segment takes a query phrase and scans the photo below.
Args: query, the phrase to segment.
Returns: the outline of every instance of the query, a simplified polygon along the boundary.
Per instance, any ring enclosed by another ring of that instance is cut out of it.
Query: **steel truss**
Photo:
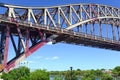
[[[0,57],[0,64],[4,65],[5,70],[7,71],[11,68],[20,63],[20,61],[26,58],[27,57],[39,48],[43,46],[47,41],[51,41],[54,43],[61,42],[73,44],[89,46],[102,48],[116,50],[120,51],[120,8],[117,8],[110,6],[95,4],[73,4],[60,6],[46,7],[31,7],[17,6],[1,3],[0,6]],[[7,61],[8,54],[9,42],[11,42],[14,48],[16,55],[13,59],[8,62]]]
[[[46,39],[44,32],[38,29],[30,29],[28,28],[22,29],[18,26],[20,25],[15,25],[9,26],[9,24],[6,25],[8,26],[2,26],[2,28],[4,27],[2,34],[1,32],[1,36],[0,41],[1,41],[0,45],[1,43],[0,50],[0,62],[1,60],[0,64],[3,64],[4,66],[5,71],[10,71],[8,70],[20,63],[20,61],[22,61],[23,60],[34,52],[41,47],[47,42]],[[8,48],[11,48],[12,46],[13,45],[14,50],[16,54],[14,55],[16,55],[13,59],[8,62],[7,60],[8,56]],[[9,43],[11,40],[12,45],[9,45]]]

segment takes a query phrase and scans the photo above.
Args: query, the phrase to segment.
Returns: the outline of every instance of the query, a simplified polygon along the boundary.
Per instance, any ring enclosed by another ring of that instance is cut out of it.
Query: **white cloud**
[[[34,59],[41,59],[43,57],[41,56],[34,56]]]
[[[46,44],[48,45],[52,45],[52,41],[51,41]]]
[[[48,57],[46,58],[45,59],[45,60],[49,60],[52,59]]]
[[[44,59],[46,60],[56,60],[60,58],[57,56],[53,56],[55,57],[48,57]]]
[[[51,59],[54,60],[59,59],[59,57],[57,56],[55,56]]]

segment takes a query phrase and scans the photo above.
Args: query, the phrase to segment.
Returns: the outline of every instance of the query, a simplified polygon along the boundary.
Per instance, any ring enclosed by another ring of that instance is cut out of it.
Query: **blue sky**
[[[83,70],[90,69],[99,69],[103,68],[107,69],[111,69],[117,66],[120,66],[120,52],[116,51],[107,50],[101,49],[96,48],[88,47],[74,45],[60,43],[53,45],[46,45],[41,48],[25,60],[29,62],[27,66],[32,69],[36,69],[40,68],[50,70],[48,71],[55,70],[68,70],[71,65],[74,68],[72,69],[76,69],[78,68]],[[82,3],[95,3],[108,5],[120,8],[120,1],[118,0],[1,0],[0,2],[11,4],[21,5],[28,6],[49,6],[69,4]],[[13,55],[11,51],[10,53],[12,55]]]

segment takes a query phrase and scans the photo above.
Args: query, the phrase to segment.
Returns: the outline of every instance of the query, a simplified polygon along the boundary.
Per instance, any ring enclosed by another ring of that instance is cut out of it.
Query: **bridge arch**
[[[90,19],[76,23],[66,28],[67,29],[69,30],[75,27],[85,24],[89,22],[91,22],[96,23],[94,22],[100,20],[101,21],[103,19],[116,19],[120,20],[120,18],[119,17],[115,17],[109,16],[107,17],[99,17]],[[114,24],[118,26],[120,26],[118,24],[120,23],[115,24],[114,22],[112,23],[107,22],[109,23],[107,24]],[[105,22],[102,23],[105,24]]]

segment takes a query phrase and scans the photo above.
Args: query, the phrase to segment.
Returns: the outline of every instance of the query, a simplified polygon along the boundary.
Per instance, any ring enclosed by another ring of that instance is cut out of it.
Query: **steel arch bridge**
[[[43,46],[47,43],[47,42],[52,41],[54,45],[55,43],[62,42],[72,44],[88,46],[101,48],[115,50],[120,51],[120,8],[117,8],[110,6],[95,4],[74,4],[58,6],[48,7],[33,7],[17,6],[0,3],[0,69],[5,71],[9,71],[12,68],[18,64],[24,59],[30,55],[38,49]],[[8,60],[8,50],[13,46],[15,54],[15,57],[9,61]],[[10,46],[9,43],[13,43]]]

